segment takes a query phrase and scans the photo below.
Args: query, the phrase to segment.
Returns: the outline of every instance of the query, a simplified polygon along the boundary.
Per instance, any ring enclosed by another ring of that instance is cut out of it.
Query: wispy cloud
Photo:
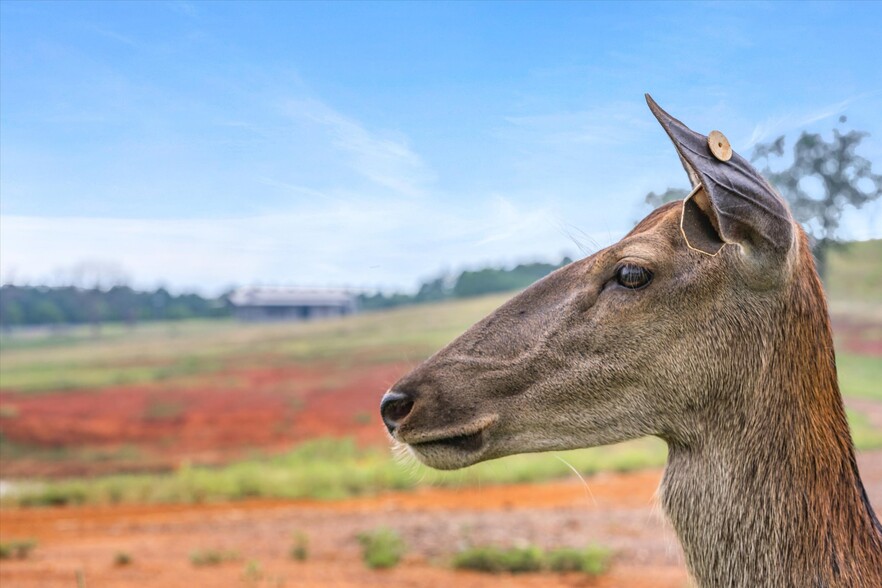
[[[427,185],[434,180],[435,174],[423,160],[410,147],[406,138],[402,136],[393,136],[389,133],[372,132],[359,122],[344,115],[318,100],[289,101],[285,108],[286,113],[293,118],[311,121],[325,128],[330,133],[337,148],[349,154],[352,168],[363,176],[377,184],[401,195],[414,196],[424,195]]]
[[[174,1],[169,1],[164,4],[173,11],[191,18],[194,18],[198,16],[198,11],[194,3],[181,0]]]
[[[293,211],[239,218],[211,219],[55,218],[0,215],[0,247],[3,251],[0,279],[39,282],[83,261],[100,261],[122,266],[142,287],[165,283],[216,293],[228,285],[258,283],[411,288],[417,278],[431,275],[446,267],[505,262],[539,256],[551,259],[573,247],[547,210],[540,207],[520,207],[502,196],[478,200],[474,205],[455,210],[434,199],[346,200],[342,198],[312,202]]]
[[[532,135],[533,140],[547,144],[578,146],[588,144],[604,145],[621,144],[631,141],[637,133],[643,133],[650,123],[644,113],[645,107],[637,101],[624,103],[609,103],[588,110],[554,112],[531,115],[509,116],[504,119],[514,128]]]
[[[90,23],[87,28],[100,36],[137,49],[140,45],[131,37]]]
[[[748,149],[765,140],[773,138],[792,131],[801,129],[812,124],[844,113],[852,103],[868,95],[861,94],[831,104],[823,105],[812,110],[780,116],[772,117],[766,119],[755,126],[751,135],[744,148]]]

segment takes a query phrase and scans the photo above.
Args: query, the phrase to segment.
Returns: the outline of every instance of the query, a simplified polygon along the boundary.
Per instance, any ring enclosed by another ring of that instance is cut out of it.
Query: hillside
[[[251,456],[288,454],[281,462],[266,461],[269,470],[310,462],[309,455],[333,455],[347,464],[368,458],[358,452],[374,446],[381,450],[370,458],[393,485],[405,483],[390,473],[385,432],[376,412],[382,393],[401,375],[502,303],[510,293],[403,307],[322,322],[275,324],[244,324],[226,320],[185,321],[109,327],[96,339],[85,326],[60,332],[3,337],[0,367],[0,451],[6,476],[61,476],[175,469],[184,464],[224,464]],[[882,378],[882,305],[873,294],[879,290],[882,240],[855,245],[831,257],[831,306],[837,310],[834,320],[842,393],[866,403],[882,399],[878,383]],[[651,442],[617,453],[605,449],[575,459],[585,472],[600,467],[625,467],[660,462],[664,454],[660,446]],[[866,417],[862,407],[851,416],[858,446],[869,447],[882,443],[882,432]],[[509,473],[490,476],[533,476],[536,471],[564,473],[567,467],[540,457],[523,471],[512,465]],[[326,437],[354,440],[353,446],[331,446],[286,454],[303,443]]]

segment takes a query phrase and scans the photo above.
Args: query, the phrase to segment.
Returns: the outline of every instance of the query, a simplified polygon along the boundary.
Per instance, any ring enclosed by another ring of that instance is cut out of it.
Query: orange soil
[[[627,474],[600,474],[588,479],[590,494],[578,479],[541,484],[461,489],[428,489],[334,502],[300,501],[255,501],[201,505],[150,505],[0,510],[0,541],[33,536],[39,543],[29,559],[0,561],[1,586],[63,588],[75,585],[75,573],[82,572],[88,585],[120,588],[146,585],[187,588],[195,586],[299,586],[320,588],[369,586],[408,587],[457,586],[588,587],[685,588],[687,577],[673,532],[662,518],[654,499],[661,472],[650,471]],[[449,559],[456,550],[467,544],[575,546],[594,542],[611,547],[615,553],[610,571],[598,580],[575,574],[561,576],[549,573],[499,577],[450,570]],[[383,526],[392,527],[404,537],[410,551],[400,566],[388,571],[370,571],[361,563],[357,534]],[[882,504],[882,451],[860,454],[858,463],[872,504]],[[207,549],[229,550],[238,553],[240,559],[212,567],[193,567],[188,554]],[[287,556],[293,532],[305,533],[309,539],[309,560],[297,563]],[[249,581],[243,574],[249,561],[259,562],[263,575],[259,581]],[[131,566],[114,567],[114,556],[121,552],[131,555]]]
[[[351,366],[347,369],[317,365],[230,370],[200,376],[140,385],[34,394],[0,393],[0,403],[17,416],[3,420],[3,436],[10,441],[35,446],[113,450],[128,446],[136,448],[136,453],[113,455],[99,461],[80,460],[72,453],[63,460],[13,459],[4,463],[4,476],[65,475],[139,469],[158,469],[174,467],[185,460],[201,463],[223,462],[254,449],[278,451],[305,440],[323,436],[351,436],[363,444],[387,442],[377,407],[381,395],[408,367],[397,364]]]
[[[335,502],[295,501],[256,501],[227,504],[197,505],[90,507],[0,510],[0,535],[5,540],[15,537],[35,537],[40,543],[29,560],[0,562],[0,581],[4,586],[65,587],[73,585],[76,572],[81,570],[89,585],[116,587],[151,585],[182,588],[246,584],[243,575],[247,560],[259,561],[264,574],[261,580],[250,585],[335,587],[382,586],[424,587],[450,585],[460,587],[507,586],[632,587],[683,588],[687,576],[674,551],[666,555],[668,536],[658,518],[651,516],[653,494],[659,480],[658,471],[624,475],[600,475],[590,480],[592,498],[578,481],[465,490],[431,489]],[[580,575],[533,574],[502,577],[452,571],[446,563],[466,532],[478,543],[486,542],[482,525],[494,530],[507,545],[520,539],[549,546],[572,543],[572,538],[530,536],[530,527],[561,516],[571,522],[561,525],[584,543],[600,540],[605,544],[617,544],[596,534],[600,526],[618,529],[618,553],[608,574],[596,580]],[[384,524],[399,530],[412,550],[399,567],[386,571],[370,571],[361,563],[355,534]],[[188,559],[191,551],[211,548],[237,551],[242,559],[213,567],[194,567]],[[294,529],[309,535],[310,557],[304,564],[290,560],[286,554]],[[112,560],[118,551],[132,555],[131,566],[115,567]],[[647,541],[663,543],[651,558],[642,555]],[[452,530],[443,528],[446,522],[464,513],[463,524]],[[441,538],[442,548],[437,548],[437,536],[452,533],[453,538]]]

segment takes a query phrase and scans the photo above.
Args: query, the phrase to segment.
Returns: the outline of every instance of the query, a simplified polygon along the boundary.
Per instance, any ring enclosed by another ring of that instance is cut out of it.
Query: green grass
[[[216,566],[228,562],[241,560],[241,555],[235,551],[215,549],[205,549],[191,552],[190,557],[190,561],[193,566],[198,567]]]
[[[406,545],[398,533],[390,529],[383,528],[359,534],[358,539],[362,549],[362,558],[366,566],[372,569],[385,569],[395,567],[400,561],[406,551]]]
[[[44,462],[57,462],[64,461],[85,464],[106,463],[110,462],[119,463],[123,462],[132,463],[142,458],[142,453],[140,449],[132,445],[124,445],[110,448],[92,447],[47,447],[10,441],[0,432],[0,460],[4,461],[20,459],[27,459]]]
[[[490,573],[499,573],[506,572],[513,573],[536,572],[541,571],[543,566],[544,554],[540,548],[534,546],[522,547],[516,547],[505,549],[489,546],[481,546],[464,549],[455,555],[453,561],[453,568]]]
[[[667,449],[662,441],[651,437],[611,446],[562,452],[518,455],[490,461],[454,472],[439,472],[414,463],[404,464],[396,462],[385,448],[358,449],[352,440],[322,439],[304,443],[286,454],[253,458],[220,467],[185,466],[173,472],[156,474],[122,474],[102,477],[35,482],[25,485],[3,499],[4,505],[35,506],[53,506],[70,504],[159,503],[197,503],[262,498],[310,499],[331,500],[363,495],[371,495],[391,490],[408,490],[423,485],[446,487],[538,482],[574,476],[570,465],[581,474],[588,476],[603,471],[625,472],[664,465]],[[865,415],[849,411],[849,418],[855,444],[860,449],[882,448],[882,431],[872,426]]]
[[[295,532],[293,535],[293,539],[292,544],[289,550],[289,556],[296,561],[304,561],[308,558],[309,552],[309,540],[307,535],[302,532]]]
[[[32,539],[19,539],[0,542],[0,559],[27,559],[37,544],[36,540]]]
[[[841,392],[846,397],[864,398],[882,401],[882,358],[858,355],[842,352],[838,352],[837,357],[837,368]]]
[[[506,294],[363,314],[344,319],[292,324],[246,324],[225,320],[180,322],[170,326],[159,324],[143,325],[132,331],[112,331],[106,336],[49,338],[38,345],[30,338],[3,335],[0,339],[0,388],[26,393],[49,392],[156,382],[214,373],[226,368],[282,365],[320,361],[338,364],[344,368],[354,362],[363,363],[399,361],[410,362],[422,359],[444,345],[511,296]]]
[[[124,474],[85,479],[71,479],[29,483],[3,498],[3,504],[38,506],[70,504],[155,503],[193,503],[261,498],[309,498],[329,500],[393,490],[408,490],[426,484],[447,487],[530,482],[574,476],[567,463],[584,475],[610,470],[627,471],[663,465],[666,455],[664,444],[656,439],[644,439],[614,446],[549,454],[532,454],[513,456],[480,464],[455,472],[439,472],[414,463],[407,465],[396,462],[385,448],[358,449],[351,440],[324,439],[308,442],[283,455],[251,459],[216,468],[187,466],[166,474]]]
[[[857,302],[869,302],[878,305],[882,291],[882,239],[877,239],[848,244],[843,248],[832,250],[828,259],[829,273],[826,284],[827,291],[830,298],[836,300],[844,299]]]
[[[850,410],[846,410],[854,444],[860,450],[865,450],[882,448],[882,430],[873,426],[866,415]]]
[[[595,545],[584,549],[564,547],[546,552],[539,547],[530,545],[525,547],[500,548],[493,546],[477,546],[462,550],[454,556],[452,564],[454,568],[495,574],[502,573],[528,573],[546,570],[559,573],[580,572],[592,576],[602,575],[607,569],[610,556],[610,550]]]

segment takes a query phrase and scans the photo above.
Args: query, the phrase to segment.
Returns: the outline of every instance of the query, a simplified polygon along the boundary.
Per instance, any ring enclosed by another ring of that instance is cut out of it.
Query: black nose
[[[411,411],[414,403],[411,397],[402,392],[390,391],[385,394],[381,402],[380,410],[383,421],[390,433],[396,429],[400,421],[404,419]]]

